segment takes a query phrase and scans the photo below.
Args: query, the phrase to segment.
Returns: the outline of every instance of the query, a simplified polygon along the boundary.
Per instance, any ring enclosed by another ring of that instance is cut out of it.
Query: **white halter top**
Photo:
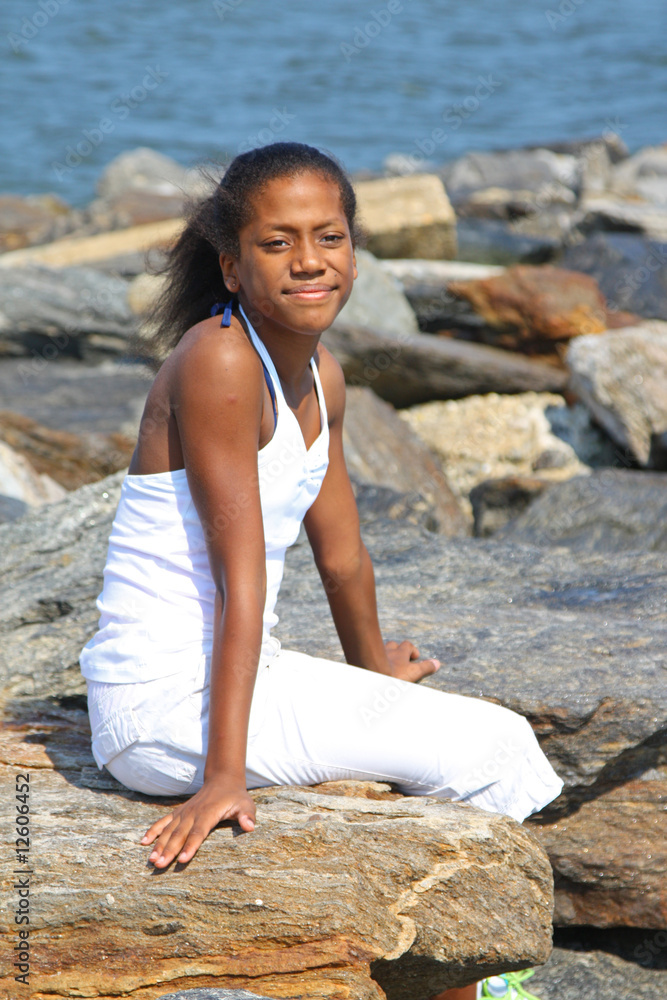
[[[88,680],[122,683],[144,681],[180,672],[186,659],[212,653],[215,590],[203,529],[189,489],[186,469],[150,474],[126,475],[110,536],[102,590],[96,602],[100,614],[98,630],[80,653],[81,673]],[[304,516],[318,494],[328,466],[329,429],[325,400],[315,360],[310,360],[320,410],[321,428],[317,440],[307,450],[297,418],[288,406],[272,359],[241,307],[253,343],[268,370],[276,394],[277,418],[273,437],[258,453],[258,476],[266,550],[267,594],[263,617],[262,658],[273,656],[281,646],[269,633],[278,620],[274,610],[283,573],[286,548],[295,542]],[[234,531],[234,510],[230,510],[222,530]]]

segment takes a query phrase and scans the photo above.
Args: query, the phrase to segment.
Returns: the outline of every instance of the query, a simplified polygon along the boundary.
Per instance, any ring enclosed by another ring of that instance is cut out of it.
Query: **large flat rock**
[[[527,716],[567,788],[543,821],[552,824],[580,812],[631,781],[641,781],[652,815],[658,817],[663,786],[667,695],[664,683],[667,641],[667,580],[663,552],[626,551],[613,554],[491,540],[449,539],[398,521],[379,520],[364,526],[364,535],[375,564],[381,620],[386,638],[411,638],[424,656],[438,656],[444,667],[424,683],[449,691],[494,700]],[[0,529],[0,566],[6,593],[0,619],[0,683],[7,699],[20,707],[28,698],[35,714],[53,696],[78,699],[86,691],[77,663],[80,650],[97,626],[94,598],[99,594],[110,524],[115,511],[122,472]],[[279,605],[279,636],[286,646],[341,660],[340,648],[308,545],[298,545],[290,550]],[[615,921],[654,927],[665,884],[658,860],[647,871],[641,895],[622,883],[602,864],[594,885],[581,874],[571,878],[566,892],[591,897],[583,906],[590,922],[610,923],[609,906],[598,892],[614,887]],[[546,844],[559,872],[563,864],[558,845],[564,844],[570,872],[585,873],[590,843],[567,837],[555,826]],[[603,857],[613,850],[615,826],[606,821],[587,825]],[[645,826],[657,848],[660,826]]]
[[[152,999],[190,987],[240,988],[272,997],[365,1000],[411,1000],[491,973],[546,961],[551,947],[552,878],[548,860],[527,831],[510,819],[458,804],[396,795],[380,784],[338,783],[313,789],[287,787],[255,791],[259,822],[252,835],[227,822],[211,833],[191,863],[159,872],[147,863],[147,848],[138,843],[145,829],[164,813],[168,802],[130,792],[92,767],[85,750],[85,713],[68,712],[71,735],[66,748],[58,745],[56,725],[43,729],[26,719],[4,746],[0,776],[6,800],[12,794],[17,767],[30,770],[34,815],[30,857],[38,859],[39,877],[32,877],[30,939],[32,996]],[[0,981],[0,997],[15,1000],[16,983],[8,976]],[[16,932],[9,921],[1,925],[7,955]],[[11,818],[7,811],[3,833],[8,843]]]

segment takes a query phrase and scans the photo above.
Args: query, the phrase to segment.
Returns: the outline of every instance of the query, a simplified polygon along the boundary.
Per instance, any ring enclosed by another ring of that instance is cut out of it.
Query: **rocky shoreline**
[[[48,831],[74,871],[53,867],[52,882],[85,893],[66,921],[55,899],[36,927],[44,995],[76,996],[82,982],[97,995],[157,998],[196,986],[286,997],[386,997],[416,1000],[487,972],[546,961],[552,917],[559,947],[528,986],[545,1000],[649,998],[665,987],[665,943],[645,946],[667,932],[667,857],[663,830],[667,796],[665,669],[667,662],[667,147],[654,146],[629,155],[616,136],[555,147],[469,154],[426,175],[391,156],[384,176],[355,179],[366,237],[354,294],[323,340],[342,364],[349,385],[345,446],[388,637],[408,635],[445,667],[424,683],[502,703],[526,715],[566,786],[560,799],[523,826],[480,818],[478,811],[436,804],[425,813],[389,789],[291,789],[268,796],[262,853],[211,841],[207,865],[254,865],[263,884],[295,865],[326,885],[343,868],[362,881],[336,890],[342,909],[323,915],[301,897],[294,927],[318,926],[320,936],[292,929],[288,951],[275,950],[286,934],[282,913],[297,904],[288,878],[269,908],[228,909],[224,944],[204,922],[199,946],[177,916],[180,882],[159,899],[168,931],[142,930],[142,955],[157,971],[139,976],[124,957],[122,939],[146,921],[109,868],[77,870],[78,858],[100,846],[83,826],[118,826],[113,849],[126,867],[137,864],[132,832],[160,802],[125,791],[92,761],[78,651],[93,632],[109,528],[152,378],[151,308],[161,284],[146,268],[179,229],[184,196],[202,194],[201,179],[149,149],[130,151],[108,165],[92,205],[74,211],[54,197],[0,196],[0,558],[6,596],[0,611],[4,781],[21,765],[36,769],[48,800]],[[279,610],[282,643],[334,658],[342,656],[306,544],[290,550]],[[436,868],[444,908],[428,909],[411,939],[398,899]],[[448,923],[448,905],[464,890],[477,917],[460,937]],[[503,886],[511,885],[513,935],[501,931],[491,911],[502,906]],[[433,858],[406,853],[388,832],[399,823]],[[501,879],[487,846],[496,838],[513,857]],[[109,967],[91,966],[90,929],[103,937]],[[379,891],[383,864],[370,863],[365,838],[396,871]],[[306,871],[313,857],[329,853],[340,869]],[[189,920],[200,921],[209,903],[203,882]],[[457,861],[447,875],[437,859],[437,839]],[[71,843],[67,816],[77,812],[83,825]],[[293,853],[308,829],[319,847]],[[362,818],[370,800],[386,820]],[[121,899],[120,910],[86,901]],[[635,951],[619,946],[624,928]]]

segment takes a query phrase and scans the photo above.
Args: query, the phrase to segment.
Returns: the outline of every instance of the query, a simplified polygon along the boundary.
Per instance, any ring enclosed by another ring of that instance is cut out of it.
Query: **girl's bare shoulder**
[[[205,393],[210,389],[217,393],[242,388],[251,395],[257,393],[261,395],[262,381],[261,362],[238,319],[234,316],[229,327],[220,327],[220,316],[205,319],[186,331],[165,364],[169,366],[168,377],[172,393],[177,394]]]

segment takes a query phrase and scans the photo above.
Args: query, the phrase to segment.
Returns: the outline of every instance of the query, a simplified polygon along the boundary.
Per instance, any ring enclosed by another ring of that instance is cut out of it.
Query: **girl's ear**
[[[358,277],[358,273],[355,253],[353,251],[353,279],[356,279]]]
[[[219,254],[219,262],[224,281],[228,291],[233,294],[239,291],[240,284],[236,270],[236,263],[235,259],[223,253]]]

